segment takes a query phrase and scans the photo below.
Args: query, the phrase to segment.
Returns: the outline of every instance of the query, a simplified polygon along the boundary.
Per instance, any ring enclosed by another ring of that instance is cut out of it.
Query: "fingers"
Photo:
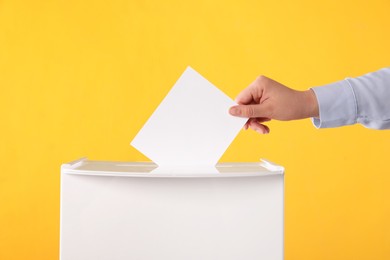
[[[231,115],[240,117],[249,118],[243,128],[246,130],[250,128],[262,134],[265,134],[270,132],[269,127],[261,123],[271,120],[270,119],[273,112],[271,112],[272,106],[268,104],[260,104],[260,100],[262,99],[265,87],[269,82],[268,77],[260,76],[251,84],[239,94],[235,100],[239,105],[231,107],[229,111]]]
[[[258,76],[254,82],[253,82],[236,97],[235,101],[240,105],[246,105],[254,103],[259,103],[260,99],[262,98],[264,87],[267,83],[268,78],[264,76]]]
[[[249,126],[251,129],[259,133],[260,134],[268,134],[270,131],[269,127],[265,125],[255,121],[254,121],[250,123]]]
[[[247,130],[249,127],[249,119],[245,124],[243,128],[245,130]]]
[[[249,87],[245,89],[236,97],[235,102],[241,105],[248,104],[249,104],[253,102],[255,98],[252,91],[252,89],[249,85]]]
[[[261,123],[266,122],[272,120],[268,118],[252,118],[248,120],[248,122],[244,125],[244,129],[246,130],[249,128],[261,134],[268,134],[270,131],[269,127]]]
[[[271,119],[267,118],[251,118],[247,121],[246,126],[247,124],[249,128],[249,125],[253,122],[255,122],[262,123],[271,121]]]
[[[262,88],[260,88],[256,82],[257,80],[252,83],[245,89],[240,93],[238,95],[234,101],[240,105],[246,105],[254,103],[259,103],[262,93]]]
[[[234,106],[229,109],[229,113],[234,116],[249,118],[271,118],[268,116],[269,112],[265,106],[260,104],[255,104],[253,105],[242,105]]]

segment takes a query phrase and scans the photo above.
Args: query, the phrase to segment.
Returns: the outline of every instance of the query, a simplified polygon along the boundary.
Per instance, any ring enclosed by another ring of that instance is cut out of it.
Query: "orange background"
[[[0,0],[0,161],[0,259],[59,259],[59,185],[61,164],[85,156],[95,160],[139,161],[147,159],[128,144],[189,64],[233,98],[261,73],[294,88],[301,90],[370,72],[389,65],[390,55],[390,2],[386,0],[360,1],[199,1],[100,1]],[[286,167],[286,192],[285,251],[287,260],[390,259],[390,178],[389,161],[390,131],[376,131],[357,126],[323,130],[314,129],[309,120],[292,122],[270,122],[271,134],[262,136],[250,131],[242,131],[223,157],[221,161],[257,161],[264,157]]]

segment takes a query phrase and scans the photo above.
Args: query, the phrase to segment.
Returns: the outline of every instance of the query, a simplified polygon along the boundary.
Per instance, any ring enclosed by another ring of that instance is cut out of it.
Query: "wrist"
[[[302,104],[304,105],[304,118],[318,118],[319,116],[319,108],[317,99],[315,94],[313,90],[310,89],[302,92],[303,96],[304,99]]]

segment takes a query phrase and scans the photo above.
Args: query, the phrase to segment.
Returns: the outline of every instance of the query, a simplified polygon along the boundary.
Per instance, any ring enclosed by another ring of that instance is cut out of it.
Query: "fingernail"
[[[241,112],[240,108],[236,107],[231,107],[229,111],[231,115],[237,116],[241,114]]]
[[[265,133],[260,130],[256,130],[256,132],[260,134],[264,134]]]

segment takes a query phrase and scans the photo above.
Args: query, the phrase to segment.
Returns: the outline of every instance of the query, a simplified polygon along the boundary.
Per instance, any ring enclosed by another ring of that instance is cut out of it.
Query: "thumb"
[[[252,105],[240,105],[234,106],[229,109],[229,113],[234,116],[249,118],[267,117],[267,111],[265,110],[263,105],[259,104],[256,104]]]

